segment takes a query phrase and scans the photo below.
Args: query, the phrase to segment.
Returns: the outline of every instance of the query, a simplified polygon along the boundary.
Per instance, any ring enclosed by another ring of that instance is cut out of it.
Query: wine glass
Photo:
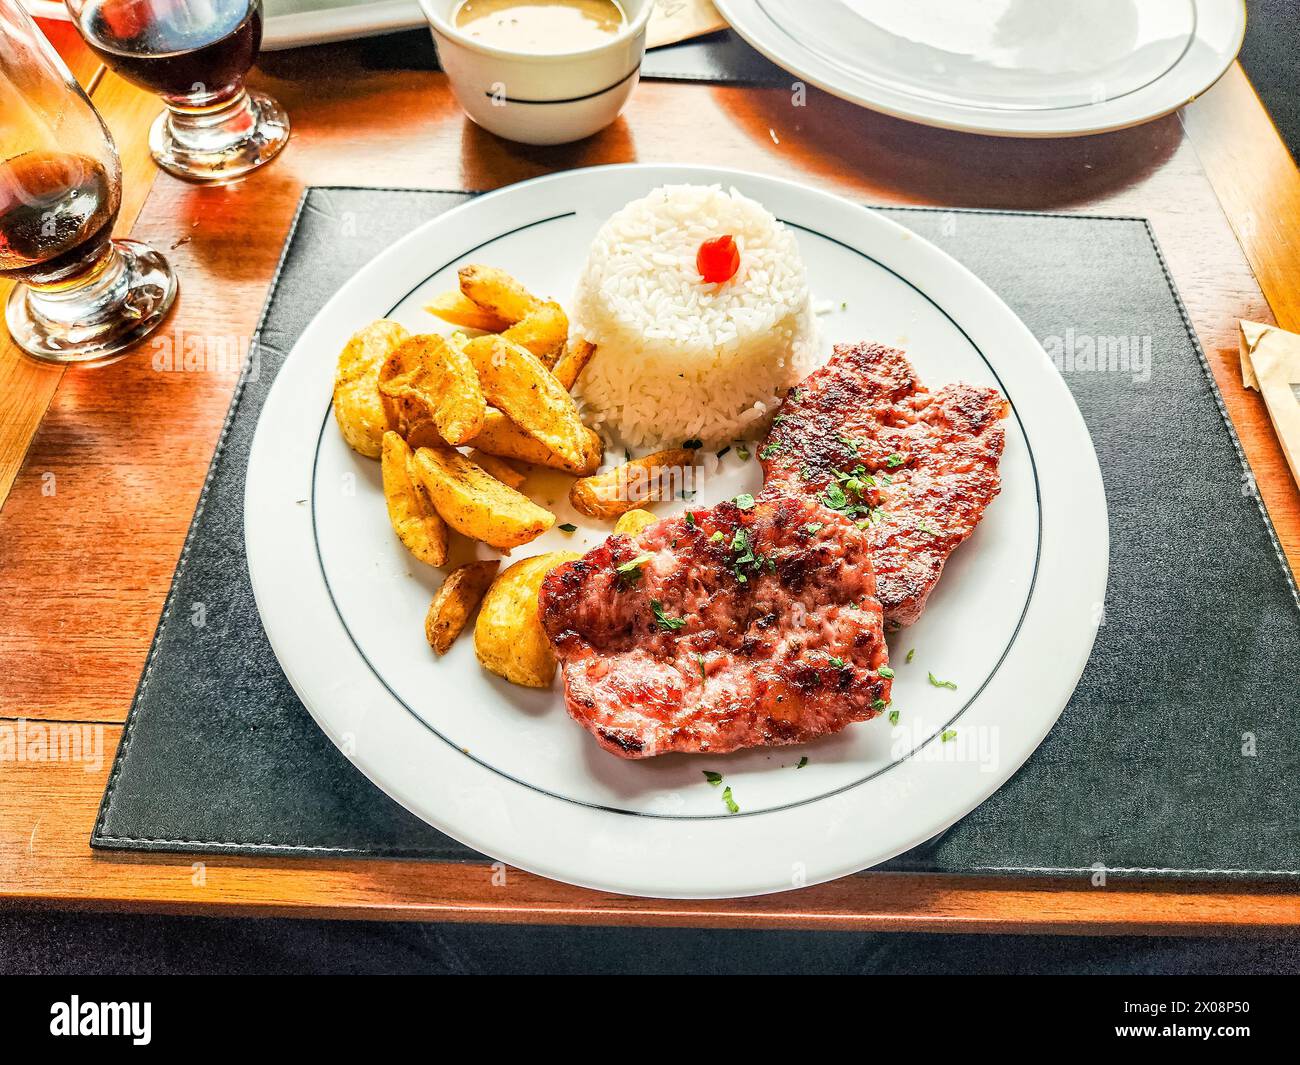
[[[84,40],[109,67],[125,79],[160,96],[167,107],[150,128],[150,148],[157,165],[174,175],[196,181],[226,181],[247,173],[274,158],[290,139],[288,115],[272,97],[245,89],[243,82],[261,47],[263,17],[261,0],[64,0]]]
[[[0,0],[0,277],[16,280],[6,304],[6,323],[15,342],[32,355],[55,362],[105,361],[157,328],[175,299],[178,284],[166,259],[151,246],[132,240],[110,239],[120,205],[121,167],[108,129],[66,67],[17,0]]]

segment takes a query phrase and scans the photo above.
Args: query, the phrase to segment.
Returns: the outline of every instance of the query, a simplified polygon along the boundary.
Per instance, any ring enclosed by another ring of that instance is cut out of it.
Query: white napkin
[[[1300,336],[1270,325],[1242,320],[1240,326],[1239,347],[1243,384],[1261,393],[1295,479],[1300,485]]]

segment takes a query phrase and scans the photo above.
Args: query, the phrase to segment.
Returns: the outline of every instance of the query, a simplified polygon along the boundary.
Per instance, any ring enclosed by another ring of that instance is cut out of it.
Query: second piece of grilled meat
[[[830,361],[792,390],[779,411],[759,453],[765,472],[765,489],[810,496],[861,524],[869,536],[878,594],[889,626],[909,625],[919,617],[952,551],[971,535],[1000,488],[999,463],[1004,447],[1003,419],[1009,407],[997,389],[956,383],[928,392],[902,351],[874,344],[837,345]]]

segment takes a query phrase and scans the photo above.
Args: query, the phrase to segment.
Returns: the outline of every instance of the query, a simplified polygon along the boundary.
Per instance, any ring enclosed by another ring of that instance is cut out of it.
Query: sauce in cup
[[[483,44],[510,51],[537,55],[560,54],[586,50],[606,43],[628,25],[625,12],[617,0],[463,0],[456,9],[453,17],[454,25],[466,35]]]

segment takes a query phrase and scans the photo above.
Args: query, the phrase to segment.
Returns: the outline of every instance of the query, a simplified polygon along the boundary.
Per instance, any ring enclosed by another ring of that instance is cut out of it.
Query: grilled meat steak
[[[918,618],[952,551],[969,537],[1000,488],[999,462],[1004,446],[1005,399],[997,390],[958,383],[927,392],[902,351],[873,344],[836,345],[831,360],[792,390],[782,406],[760,451],[767,490],[808,495],[864,524],[870,541],[877,591],[889,626],[909,625]]]
[[[608,751],[627,759],[671,752],[724,753],[746,747],[799,743],[879,715],[891,698],[883,625],[907,625],[918,618],[952,551],[971,534],[998,490],[1007,401],[994,389],[958,384],[927,392],[902,352],[875,344],[838,345],[830,362],[789,393],[760,452],[765,474],[763,493],[654,523],[634,538],[617,534],[583,557],[550,573],[538,599],[541,619],[562,666],[568,711]]]
[[[582,557],[549,573],[539,596],[540,617],[562,666],[568,712],[608,751],[625,758],[642,758],[670,752],[723,753],[746,747],[800,743],[879,715],[891,696],[886,647],[867,534],[852,521],[812,499],[769,492],[755,503],[746,497],[654,523],[635,538],[616,534]]]

